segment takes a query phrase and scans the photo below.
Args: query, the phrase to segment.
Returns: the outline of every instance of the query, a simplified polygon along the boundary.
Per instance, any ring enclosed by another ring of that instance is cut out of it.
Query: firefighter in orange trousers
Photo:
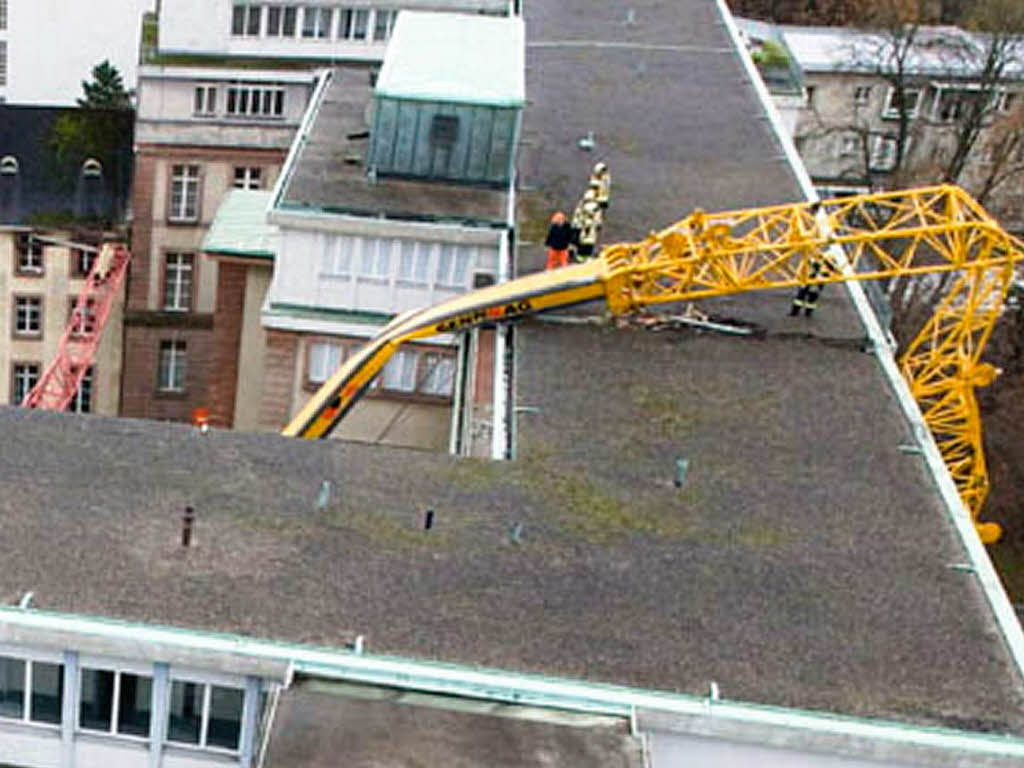
[[[549,230],[545,241],[548,251],[546,269],[550,269],[568,266],[568,249],[572,239],[570,227],[563,212],[557,211],[552,215]]]

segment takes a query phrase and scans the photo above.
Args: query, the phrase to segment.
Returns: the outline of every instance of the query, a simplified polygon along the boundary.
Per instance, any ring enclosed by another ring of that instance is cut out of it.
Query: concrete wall
[[[234,428],[244,430],[260,430],[260,407],[262,398],[266,359],[266,332],[260,321],[260,311],[271,281],[272,267],[251,267],[247,269],[239,355],[233,424]]]
[[[120,72],[128,89],[135,88],[142,14],[154,7],[154,0],[90,0],[86,2],[68,2],[64,0],[12,0],[9,4],[8,54],[9,60],[6,95],[8,103],[73,106],[82,94],[81,81],[90,79],[92,67],[108,59]]]
[[[0,403],[11,403],[12,367],[14,363],[39,363],[41,372],[56,355],[58,345],[67,325],[71,302],[80,292],[84,281],[73,274],[73,257],[71,249],[63,246],[43,246],[44,272],[38,276],[24,276],[16,274],[16,236],[13,231],[0,232],[0,312]],[[121,372],[123,292],[111,311],[93,365],[92,412],[107,415],[117,415]],[[42,299],[43,315],[43,333],[39,338],[16,338],[13,333],[14,314],[14,299],[16,295],[37,296]],[[48,231],[37,233],[58,239],[69,239],[73,236],[67,231]]]

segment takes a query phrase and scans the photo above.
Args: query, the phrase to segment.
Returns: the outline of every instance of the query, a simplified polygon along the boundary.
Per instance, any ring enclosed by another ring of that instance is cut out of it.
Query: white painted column
[[[62,746],[61,751],[61,768],[74,768],[75,762],[75,745],[74,736],[77,711],[77,704],[79,697],[79,660],[78,653],[74,651],[64,651],[63,656],[64,676],[63,681],[61,727]]]
[[[247,676],[240,734],[240,743],[239,768],[251,768],[255,747],[255,741],[259,723],[261,682],[259,678],[254,676]]]
[[[149,736],[148,768],[160,768],[168,718],[169,700],[169,664],[159,662],[154,664],[151,700],[151,716]]]

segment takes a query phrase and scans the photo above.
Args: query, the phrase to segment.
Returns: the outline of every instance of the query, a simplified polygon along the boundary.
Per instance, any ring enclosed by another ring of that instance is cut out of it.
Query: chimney
[[[187,548],[190,546],[195,516],[194,510],[192,506],[186,506],[182,520],[182,532],[181,543],[182,547]]]

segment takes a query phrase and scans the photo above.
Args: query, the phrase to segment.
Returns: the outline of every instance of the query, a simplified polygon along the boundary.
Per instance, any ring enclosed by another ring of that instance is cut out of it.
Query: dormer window
[[[17,159],[11,155],[7,155],[0,159],[0,175],[5,176],[13,176],[19,174],[19,165]]]
[[[82,168],[82,178],[91,178],[93,179],[102,177],[102,166],[99,161],[94,158],[89,158],[84,161]]]

